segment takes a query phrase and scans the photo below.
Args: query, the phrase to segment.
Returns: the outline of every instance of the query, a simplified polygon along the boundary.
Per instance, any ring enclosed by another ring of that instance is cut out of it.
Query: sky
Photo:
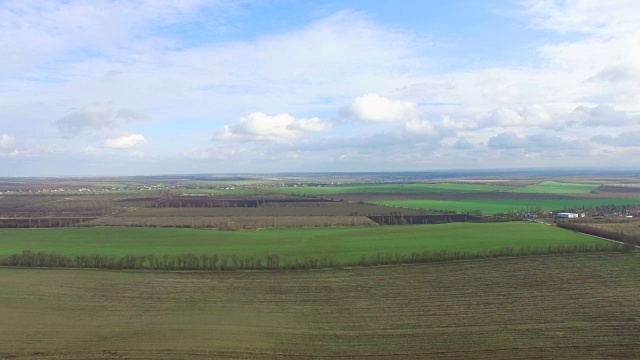
[[[0,177],[27,176],[106,176],[170,174],[382,171],[420,171],[462,169],[557,168],[640,168],[640,0],[451,0],[350,0],[330,1],[276,0],[0,0]]]

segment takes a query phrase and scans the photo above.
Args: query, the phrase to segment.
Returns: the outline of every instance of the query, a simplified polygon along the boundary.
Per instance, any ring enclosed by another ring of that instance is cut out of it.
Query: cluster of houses
[[[555,214],[555,218],[560,219],[568,219],[589,217],[595,219],[599,219],[615,217],[620,217],[629,218],[640,217],[640,206],[604,206],[592,210],[586,213],[584,212],[573,213],[571,212],[559,212]]]
[[[579,212],[568,212],[564,211],[560,212],[548,212],[543,213],[537,212],[523,212],[512,214],[516,217],[523,219],[537,219],[540,217],[547,217],[551,216],[557,219],[575,219],[587,217],[593,219],[616,218],[633,218],[637,217],[640,218],[640,206],[601,206],[603,207],[594,208]]]

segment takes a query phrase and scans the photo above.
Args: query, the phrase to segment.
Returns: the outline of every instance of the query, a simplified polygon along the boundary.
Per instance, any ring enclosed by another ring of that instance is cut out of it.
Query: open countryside
[[[0,186],[0,317],[12,327],[0,327],[0,359],[66,359],[107,358],[150,359],[331,358],[432,359],[585,359],[638,358],[639,309],[631,305],[640,294],[636,227],[640,198],[635,178],[595,179],[500,178],[488,180],[416,178],[400,181],[384,173],[364,180],[342,174],[339,181],[330,177],[283,177],[262,181],[245,177],[229,180],[181,178],[109,179],[35,179],[31,181],[9,181]],[[561,211],[585,213],[582,218],[564,220],[554,217]],[[616,243],[577,232],[572,228],[623,242]]]
[[[416,360],[640,360],[640,0],[369,0],[0,0],[0,360]]]

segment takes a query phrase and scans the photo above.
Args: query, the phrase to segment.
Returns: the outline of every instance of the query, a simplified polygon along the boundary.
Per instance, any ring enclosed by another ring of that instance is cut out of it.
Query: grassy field
[[[174,216],[137,216],[133,213],[122,216],[105,216],[94,220],[86,221],[72,225],[79,227],[121,226],[132,227],[162,227],[166,228],[177,227],[182,228],[232,230],[255,230],[269,228],[297,228],[343,226],[377,226],[378,224],[365,216],[339,216],[316,215],[312,216],[296,215],[263,216],[257,215],[211,216],[194,216],[190,217],[179,213]],[[4,220],[0,218],[0,223]]]
[[[640,359],[640,310],[636,304],[640,296],[640,262],[635,254],[592,254],[588,255],[561,255],[361,269],[301,272],[234,272],[230,273],[174,272],[134,272],[78,270],[0,269],[0,359],[197,359],[283,359],[356,358],[395,359]]]
[[[511,200],[512,199],[491,200],[394,200],[372,201],[372,203],[381,205],[417,209],[434,209],[461,212],[459,213],[479,210],[486,215],[519,211],[522,209],[531,209],[539,207],[544,211],[570,209],[589,208],[606,205],[640,205],[640,199],[636,198],[592,198],[590,199],[558,199],[554,200],[550,199],[525,199]]]
[[[453,183],[433,183],[419,184],[365,184],[337,186],[328,186],[316,187],[312,186],[302,187],[282,187],[270,189],[270,191],[286,194],[317,195],[351,194],[370,193],[417,193],[440,192],[479,192],[502,191],[511,189],[511,187],[506,186],[479,184]]]
[[[588,184],[574,183],[551,181],[544,181],[544,182],[523,187],[516,188],[511,190],[512,192],[525,193],[536,193],[559,194],[586,194],[597,188],[600,185]]]
[[[356,227],[341,227],[290,229],[266,229],[258,231],[225,231],[161,228],[137,228],[115,227],[43,229],[0,229],[0,257],[22,252],[24,250],[51,252],[69,256],[82,255],[108,255],[115,256],[155,254],[159,255],[191,253],[196,254],[237,255],[243,257],[263,257],[273,253],[278,254],[283,260],[310,257],[332,257],[342,262],[358,260],[363,256],[371,256],[378,253],[407,254],[414,252],[447,250],[474,253],[511,247],[517,249],[523,247],[542,249],[552,246],[566,246],[602,243],[602,241],[565,230],[536,223],[524,222],[503,223],[457,223],[434,225]]]

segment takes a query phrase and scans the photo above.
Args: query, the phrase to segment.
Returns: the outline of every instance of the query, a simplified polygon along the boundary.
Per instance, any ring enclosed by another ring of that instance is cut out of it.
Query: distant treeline
[[[256,198],[221,199],[211,196],[184,196],[161,198],[149,205],[149,207],[170,208],[193,208],[244,207],[256,208],[262,206],[294,206],[297,204],[331,202],[334,200],[317,198],[276,198],[272,197]]]
[[[582,223],[579,223],[567,221],[558,221],[556,226],[563,228],[580,232],[587,234],[601,237],[622,242],[629,245],[636,246],[640,245],[640,239],[637,235],[633,234],[625,233],[621,231],[616,231],[599,228]]]
[[[85,221],[89,221],[97,219],[97,217],[57,217],[59,218],[51,217],[30,217],[26,218],[0,218],[0,228],[55,228],[68,227]]]
[[[403,264],[412,264],[503,257],[579,253],[623,251],[631,251],[635,247],[625,245],[603,242],[603,243],[566,246],[551,246],[547,248],[538,248],[524,247],[517,249],[510,247],[480,252],[451,251],[447,250],[416,252],[409,254],[399,254],[379,253],[369,256],[363,256],[358,260],[342,262],[331,256],[284,259],[277,254],[270,254],[265,257],[242,257],[235,255],[225,255],[221,256],[204,254],[200,255],[191,254],[169,255],[127,255],[119,258],[104,255],[72,256],[26,250],[19,254],[14,254],[0,259],[0,266],[45,267],[118,269],[184,270],[223,271],[248,270],[298,270]]]
[[[380,225],[400,225],[423,224],[438,224],[456,222],[482,222],[484,219],[480,216],[475,216],[464,214],[431,214],[429,215],[369,215],[368,218]]]

